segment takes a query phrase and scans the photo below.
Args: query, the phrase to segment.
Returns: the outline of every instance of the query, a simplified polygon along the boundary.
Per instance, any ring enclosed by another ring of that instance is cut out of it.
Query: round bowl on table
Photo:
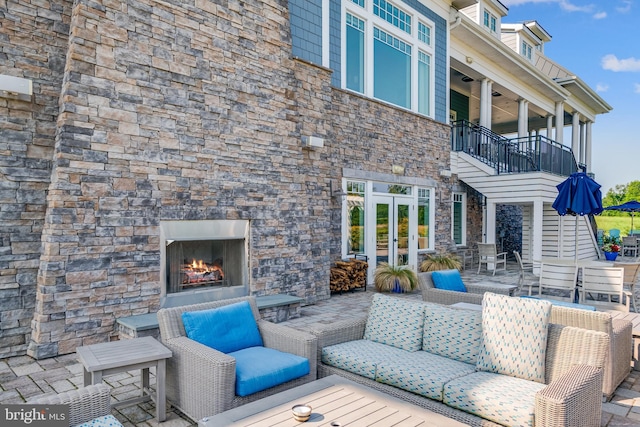
[[[311,406],[304,404],[297,404],[292,407],[292,413],[295,420],[303,422],[306,421],[310,418],[312,410]]]

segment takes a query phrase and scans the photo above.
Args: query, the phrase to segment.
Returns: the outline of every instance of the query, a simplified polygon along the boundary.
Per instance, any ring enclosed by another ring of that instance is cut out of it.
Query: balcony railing
[[[516,138],[509,139],[495,133],[488,129],[464,120],[453,122],[452,135],[452,150],[466,153],[495,169],[498,174],[543,171],[560,175],[567,176],[578,170],[574,155],[570,148],[543,136]]]

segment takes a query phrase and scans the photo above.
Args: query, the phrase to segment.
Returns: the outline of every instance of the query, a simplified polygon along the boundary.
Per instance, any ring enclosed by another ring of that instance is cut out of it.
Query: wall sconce
[[[404,174],[405,170],[404,166],[398,165],[392,165],[392,173],[395,174]]]
[[[445,170],[440,170],[439,173],[440,176],[446,178],[450,178],[452,175],[452,171],[447,169],[443,169]]]
[[[25,95],[32,96],[32,81],[28,79],[17,77],[5,75],[0,75],[0,91],[5,92],[9,95],[15,96],[18,95]]]
[[[330,182],[330,193],[332,198],[337,198],[341,200],[342,202],[347,195],[347,193],[342,190],[341,186],[336,185],[334,189],[334,182],[332,179]]]
[[[323,148],[324,146],[324,138],[312,136],[307,136],[303,135],[302,137],[301,135],[301,143],[303,147],[308,148]]]

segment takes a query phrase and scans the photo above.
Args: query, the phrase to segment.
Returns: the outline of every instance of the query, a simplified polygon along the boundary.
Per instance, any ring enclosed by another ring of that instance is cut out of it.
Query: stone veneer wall
[[[32,119],[15,124],[16,132],[28,135],[24,145],[48,147],[34,156],[42,162],[41,195],[32,224],[30,280],[17,281],[23,271],[16,266],[16,279],[6,280],[24,295],[20,310],[23,326],[16,335],[22,339],[6,355],[24,353],[29,339],[28,354],[40,358],[73,352],[75,347],[116,338],[115,318],[157,311],[159,304],[159,220],[246,219],[251,221],[250,254],[250,288],[253,295],[285,293],[301,296],[309,303],[329,297],[329,265],[340,257],[341,206],[330,194],[330,182],[340,182],[343,167],[389,174],[392,164],[404,164],[406,176],[434,179],[443,200],[450,200],[450,182],[439,177],[438,171],[449,167],[449,126],[330,87],[331,70],[292,59],[286,0],[217,1],[75,1],[50,6],[70,28],[69,42],[42,49],[64,65],[64,75],[50,70],[33,83],[36,91],[46,91],[48,117],[35,113],[34,99],[10,106],[10,115],[31,115]],[[55,29],[40,3],[0,1],[0,12],[20,6],[24,12],[24,34],[46,20]],[[440,249],[450,246],[450,203],[437,205],[436,238]],[[301,135],[325,137],[325,148],[312,150],[301,148]],[[36,243],[42,233],[42,246],[35,293]],[[10,51],[5,55],[29,58],[28,43],[18,38],[25,52]],[[2,306],[2,328],[14,312]],[[26,204],[16,208],[24,218],[30,210]],[[16,150],[13,154],[22,161],[29,156]],[[46,200],[43,192],[50,175],[51,181]],[[12,252],[9,257],[14,263],[20,254]],[[37,41],[46,47],[50,36]],[[25,328],[33,316],[32,329]],[[53,101],[60,99],[59,112]]]
[[[47,191],[50,180],[60,93],[67,47],[72,2],[37,0],[0,0],[0,73],[30,79],[33,83],[33,96],[0,96],[0,358],[26,353],[36,301],[36,284],[40,253],[40,243],[45,214]]]

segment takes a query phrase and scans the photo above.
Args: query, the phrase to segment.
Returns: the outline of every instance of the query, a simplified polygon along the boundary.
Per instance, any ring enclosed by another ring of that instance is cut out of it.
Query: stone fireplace
[[[161,306],[165,307],[206,300],[212,300],[249,295],[249,276],[248,272],[249,254],[249,220],[197,220],[195,221],[160,221],[160,235],[161,261],[160,268],[161,290]]]

